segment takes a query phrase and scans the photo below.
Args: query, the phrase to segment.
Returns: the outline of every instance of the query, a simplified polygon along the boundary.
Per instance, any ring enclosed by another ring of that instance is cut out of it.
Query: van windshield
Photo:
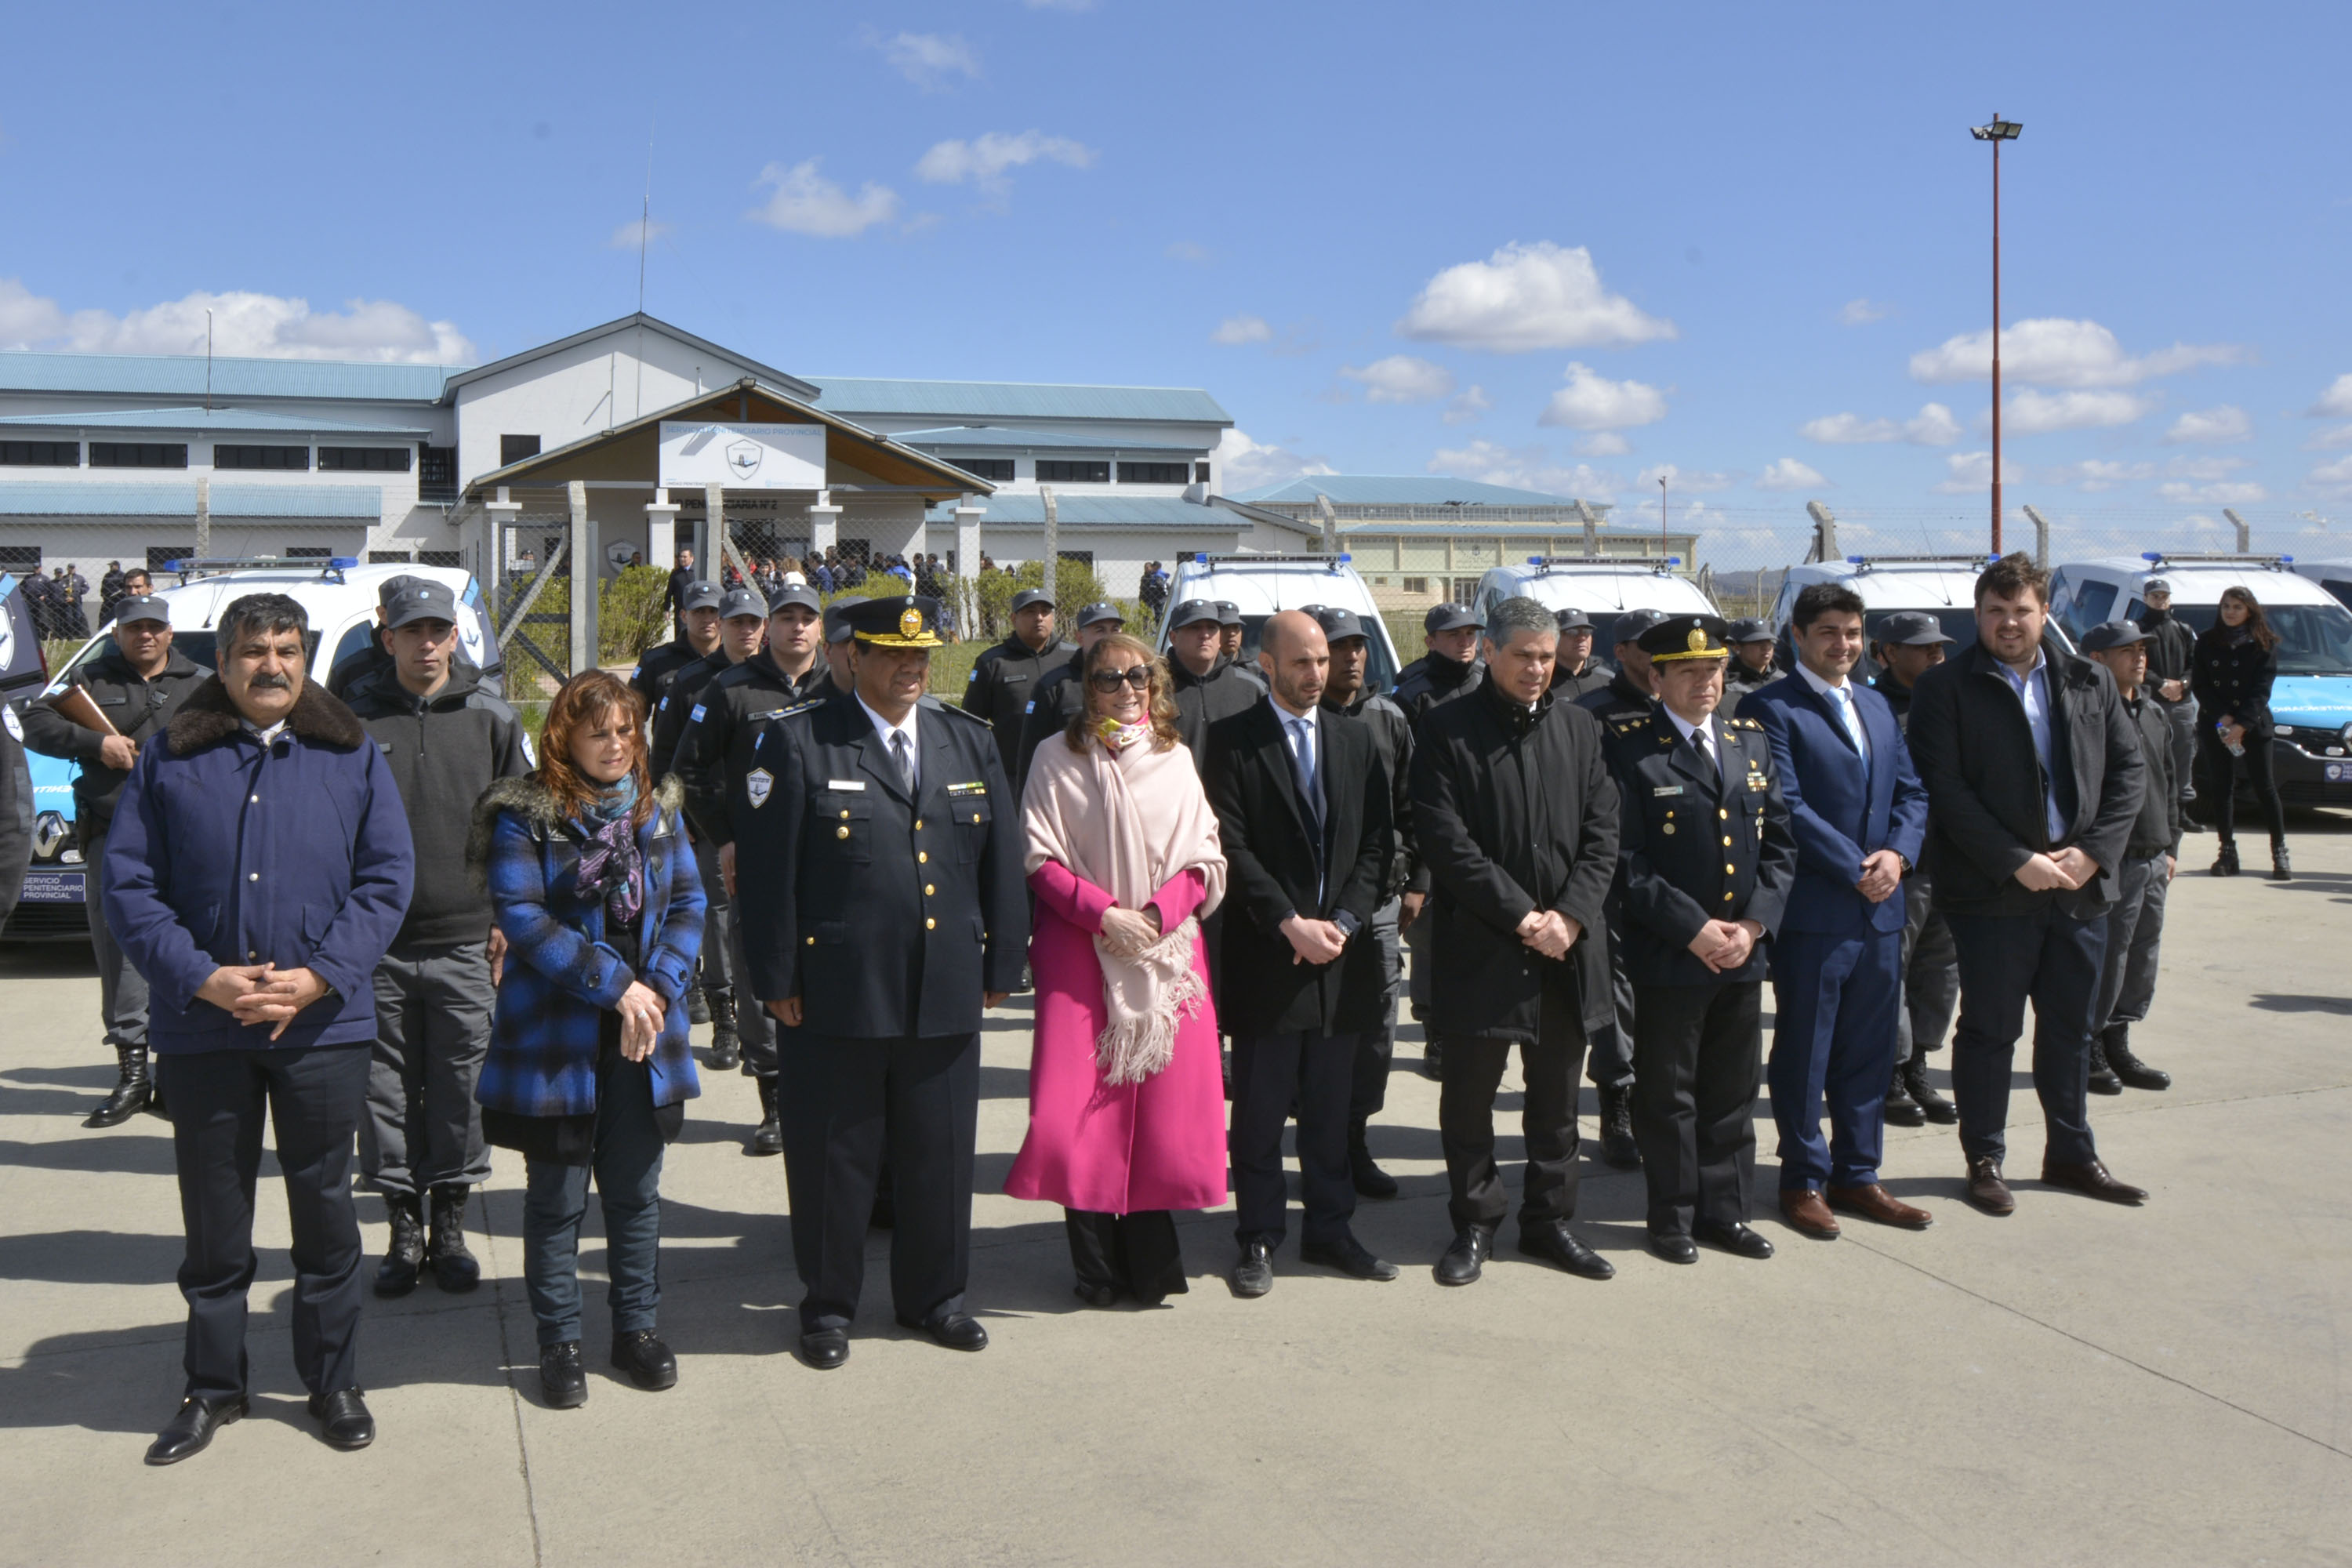
[[[2352,676],[2352,611],[2336,605],[2263,605],[2264,617],[2280,640],[2276,651],[2280,675]],[[2200,636],[2217,623],[2218,605],[2184,605],[2175,603],[2174,615]]]

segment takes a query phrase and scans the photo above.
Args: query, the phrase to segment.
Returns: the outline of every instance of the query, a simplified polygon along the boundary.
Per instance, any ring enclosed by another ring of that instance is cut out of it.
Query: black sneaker
[[[540,1362],[540,1371],[545,1400],[551,1408],[562,1409],[575,1408],[585,1403],[587,1389],[579,1341],[566,1341],[542,1347]]]

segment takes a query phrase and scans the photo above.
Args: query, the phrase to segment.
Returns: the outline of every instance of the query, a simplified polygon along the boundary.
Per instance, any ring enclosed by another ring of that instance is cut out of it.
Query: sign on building
[[[664,421],[660,426],[660,485],[692,489],[716,484],[730,489],[819,490],[825,488],[826,429],[821,425]]]

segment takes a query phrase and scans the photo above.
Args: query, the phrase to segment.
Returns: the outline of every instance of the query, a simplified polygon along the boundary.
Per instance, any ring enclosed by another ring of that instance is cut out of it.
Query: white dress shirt
[[[1822,696],[1839,714],[1847,732],[1865,763],[1871,759],[1871,750],[1865,729],[1855,705],[1855,689],[1850,680],[1843,679],[1833,686],[1800,660],[1797,674],[1817,693]]]
[[[910,707],[902,721],[895,725],[866,703],[861,693],[856,700],[874,727],[882,744],[884,754],[897,767],[898,761],[892,739],[894,734],[904,733],[907,743],[907,752],[916,784],[919,788],[921,777],[919,739],[917,726],[919,705]]]
[[[1718,742],[1713,715],[1700,724],[1693,725],[1662,703],[1661,707],[1676,731],[1685,741],[1694,745],[1717,776],[1721,775],[1721,762]]]

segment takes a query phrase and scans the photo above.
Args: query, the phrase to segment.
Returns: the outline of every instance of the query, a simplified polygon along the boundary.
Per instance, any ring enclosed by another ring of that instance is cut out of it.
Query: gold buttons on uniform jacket
[[[972,821],[977,824],[982,821],[982,814],[974,813],[972,817]]]
[[[1733,840],[1731,837],[1727,835],[1723,837],[1722,843],[1727,847],[1732,846]]]
[[[1736,867],[1730,863],[1727,863],[1725,868],[1726,875],[1737,875]]]
[[[931,930],[936,928],[936,920],[932,918],[927,918],[925,921],[925,926],[927,930]]]
[[[923,828],[923,822],[919,819],[916,819],[913,824],[913,829],[920,832]]]
[[[926,897],[935,896],[936,890],[934,886],[930,884],[926,884],[923,890]]]
[[[927,852],[919,852],[918,857],[919,864],[927,864],[928,860],[928,856]]]
[[[1673,822],[1669,821],[1663,825],[1662,832],[1665,835],[1672,836],[1675,831],[1675,826]]]
[[[845,809],[840,812],[840,817],[844,820],[847,820],[851,817],[851,813]]]
[[[806,945],[815,945],[816,940],[813,935],[805,939]]]
[[[1719,808],[1718,813],[1719,818],[1727,819],[1729,815],[1727,808]]]
[[[1724,895],[1725,901],[1731,901],[1735,896],[1731,891],[1727,891]]]
[[[847,839],[851,835],[851,829],[845,826],[836,827],[836,838],[841,839]]]

